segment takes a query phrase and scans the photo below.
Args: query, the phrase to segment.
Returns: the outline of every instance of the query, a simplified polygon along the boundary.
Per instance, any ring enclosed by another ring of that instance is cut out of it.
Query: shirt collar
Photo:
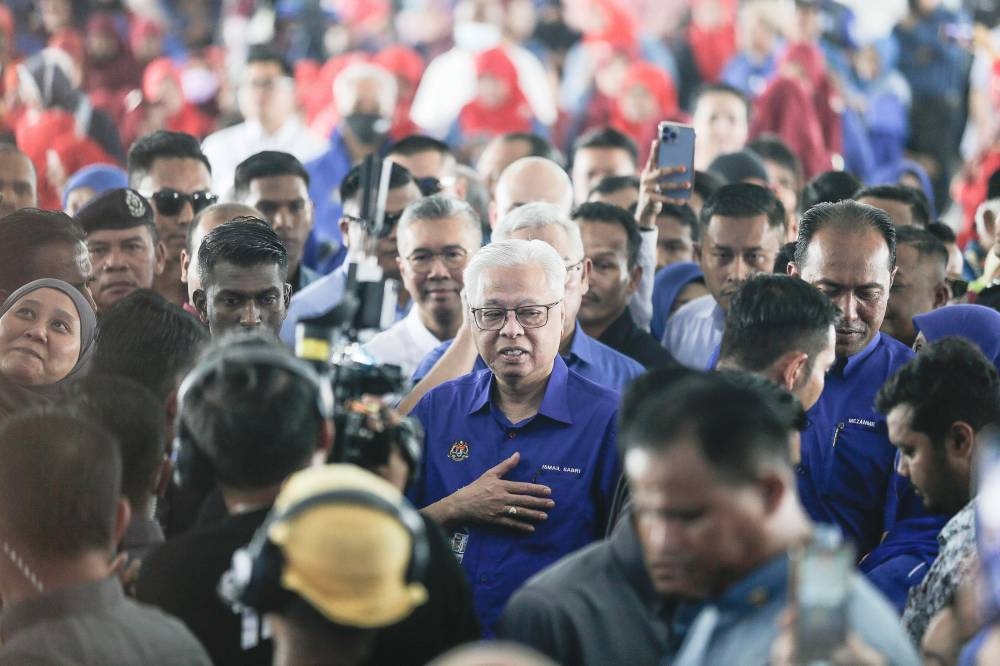
[[[857,353],[835,364],[835,367],[839,367],[841,376],[847,377],[859,371],[865,360],[869,358],[877,348],[881,342],[881,333],[877,332],[867,346]]]
[[[569,351],[566,358],[568,362],[574,359],[586,365],[593,365],[593,339],[584,332],[577,321],[575,324]]]
[[[42,622],[75,614],[99,612],[123,602],[124,596],[120,583],[114,575],[101,580],[87,582],[43,593],[35,597],[6,608],[0,616],[0,636],[6,641],[16,634]]]
[[[657,611],[661,610],[665,604],[665,600],[656,592],[645,568],[645,562],[632,519],[631,512],[626,512],[619,520],[609,540],[609,546],[613,557],[632,588],[646,606]]]
[[[701,602],[684,602],[679,605],[673,619],[673,629],[679,635],[683,635],[699,612],[707,605],[715,606],[723,613],[733,614],[761,607],[777,599],[784,600],[787,595],[789,560],[787,553],[783,553],[777,557],[763,564],[732,585],[718,597]]]
[[[538,413],[553,420],[567,424],[573,424],[572,414],[568,402],[567,388],[569,372],[567,367],[561,356],[557,354],[553,363],[553,369],[549,376]],[[475,382],[471,395],[468,411],[470,415],[478,412],[491,402],[491,391],[495,378],[489,369],[476,373]]]
[[[429,346],[432,348],[442,343],[425,325],[420,317],[420,310],[418,306],[413,306],[401,321],[402,325],[409,331],[413,340],[422,345]]]
[[[975,505],[976,499],[974,498],[947,522],[938,535],[938,541],[942,549],[951,541],[957,539],[967,539],[974,536],[975,524]]]

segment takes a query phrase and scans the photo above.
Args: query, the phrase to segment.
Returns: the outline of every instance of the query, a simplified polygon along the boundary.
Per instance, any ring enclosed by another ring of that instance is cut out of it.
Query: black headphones
[[[178,391],[173,445],[174,457],[174,480],[180,486],[196,492],[207,493],[215,486],[216,480],[211,458],[200,446],[188,427],[185,418],[186,403],[193,392],[199,392],[206,379],[230,365],[254,366],[261,365],[283,370],[309,384],[315,393],[317,415],[324,420],[332,419],[334,411],[334,397],[329,380],[321,376],[307,363],[278,349],[260,346],[242,346],[238,344],[205,358],[187,374]]]
[[[261,614],[278,609],[291,593],[282,587],[281,578],[285,563],[284,553],[280,547],[271,541],[268,534],[272,524],[289,520],[308,509],[321,505],[334,504],[356,505],[374,509],[386,514],[401,523],[411,537],[411,551],[405,579],[407,584],[422,583],[430,560],[430,549],[423,520],[403,497],[396,503],[368,490],[345,489],[325,492],[304,499],[280,511],[275,507],[256,532],[248,545],[234,553],[230,570],[223,575],[218,587],[219,596],[235,608],[253,608]]]

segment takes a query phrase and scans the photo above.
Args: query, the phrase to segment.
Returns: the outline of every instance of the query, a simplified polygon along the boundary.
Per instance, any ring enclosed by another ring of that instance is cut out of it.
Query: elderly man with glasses
[[[363,347],[378,363],[398,365],[408,378],[423,358],[443,341],[454,337],[463,321],[461,294],[464,271],[468,258],[481,246],[482,238],[480,222],[471,207],[462,200],[445,195],[435,195],[415,201],[405,209],[399,221],[397,235],[398,256],[396,260],[405,287],[413,299],[413,305],[407,316],[376,336]]]
[[[471,583],[477,616],[488,637],[510,595],[529,577],[551,563],[603,536],[620,467],[616,451],[616,423],[618,394],[568,369],[559,351],[565,317],[566,264],[549,243],[537,240],[498,240],[479,250],[469,261],[464,278],[475,345],[487,368],[440,385],[424,395],[411,414],[422,422],[426,433],[423,470],[409,491],[412,501],[449,533],[452,549],[463,565]]]

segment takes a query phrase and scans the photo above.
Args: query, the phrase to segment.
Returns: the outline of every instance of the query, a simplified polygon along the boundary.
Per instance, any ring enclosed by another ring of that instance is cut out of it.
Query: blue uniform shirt
[[[569,352],[563,359],[569,369],[594,382],[622,393],[629,382],[645,372],[645,368],[636,361],[587,335],[578,324],[575,329]],[[451,345],[454,340],[447,340],[430,352],[419,365],[412,377],[414,384],[423,378]],[[482,358],[477,356],[472,372],[486,370],[486,365]]]
[[[874,404],[877,391],[897,370],[915,355],[909,348],[889,336],[877,333],[871,342],[860,352],[834,365],[826,377],[825,387],[818,401],[808,412],[808,425],[801,437],[801,463],[798,468],[798,485],[802,503],[814,521],[838,524],[846,536],[855,542],[859,555],[867,554],[879,541],[886,526],[884,511],[890,492],[890,481],[894,473],[895,450],[888,438],[886,419],[875,411]],[[908,511],[919,512],[916,506],[907,503]]]
[[[438,386],[423,397],[412,412],[427,432],[421,476],[408,493],[415,505],[422,508],[440,500],[467,485],[516,452],[520,452],[519,466],[503,477],[507,480],[538,483],[549,487],[555,506],[531,534],[484,524],[470,524],[450,528],[452,548],[468,575],[480,624],[488,637],[512,593],[534,574],[565,555],[603,537],[615,487],[621,471],[616,448],[617,394],[576,374],[557,356],[537,415],[512,425],[492,400],[493,374],[487,370],[475,372]]]

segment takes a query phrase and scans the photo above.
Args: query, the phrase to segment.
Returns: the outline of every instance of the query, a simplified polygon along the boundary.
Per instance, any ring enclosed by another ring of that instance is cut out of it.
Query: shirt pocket
[[[845,421],[837,423],[832,434],[823,481],[822,496],[828,500],[857,510],[877,512],[880,517],[886,500],[887,484],[892,471],[894,448],[889,444],[885,423],[877,420],[873,426]]]

